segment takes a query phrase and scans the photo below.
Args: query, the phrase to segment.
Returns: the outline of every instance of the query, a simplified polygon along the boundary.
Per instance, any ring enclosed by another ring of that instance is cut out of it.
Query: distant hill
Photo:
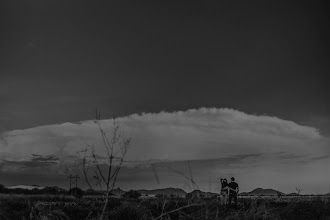
[[[244,196],[249,195],[285,195],[285,194],[279,191],[271,189],[267,189],[257,188],[255,189],[250,192],[243,192],[238,195],[240,195]]]
[[[297,193],[290,193],[285,195],[289,196],[299,196],[299,194]]]
[[[42,187],[37,185],[18,185],[14,186],[7,187],[5,188],[12,189],[25,189],[29,190],[38,189],[40,190],[45,188],[46,187]]]
[[[145,189],[137,190],[140,193],[144,195],[170,195],[181,196],[185,196],[187,194],[184,190],[177,188],[166,188],[162,189],[146,190]]]
[[[112,190],[110,195],[120,196],[121,195],[125,193],[126,191],[123,190],[118,187],[118,188]],[[86,192],[99,194],[105,194],[108,192],[105,190],[94,190],[96,191],[92,190],[88,189],[87,191],[86,189]]]
[[[201,197],[208,198],[213,196],[217,196],[218,194],[219,193],[205,192],[204,192],[200,190],[195,190],[189,193],[187,193],[186,197],[188,198],[192,198],[196,197],[200,198]]]
[[[110,192],[114,195],[115,195],[119,196],[125,193],[125,191],[120,189],[121,188],[116,188],[118,189],[114,189]]]

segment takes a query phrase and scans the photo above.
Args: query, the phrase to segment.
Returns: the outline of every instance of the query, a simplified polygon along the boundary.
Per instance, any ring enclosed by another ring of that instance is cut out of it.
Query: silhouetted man
[[[228,204],[230,205],[232,202],[233,199],[236,207],[237,205],[237,195],[239,191],[239,187],[237,183],[235,182],[235,178],[233,177],[232,176],[231,181],[228,185],[229,189],[229,200]]]

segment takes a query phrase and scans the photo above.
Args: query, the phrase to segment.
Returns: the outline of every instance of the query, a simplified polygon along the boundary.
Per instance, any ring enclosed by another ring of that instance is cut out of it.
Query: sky
[[[330,178],[329,173],[330,97],[327,75],[330,69],[329,55],[329,18],[324,3],[283,1],[270,2],[260,1],[175,2],[99,1],[70,1],[32,0],[1,2],[0,22],[0,170],[0,180],[4,185],[27,184],[56,185],[67,187],[67,174],[77,171],[72,162],[80,158],[77,152],[88,144],[94,144],[102,152],[99,133],[93,122],[96,108],[100,110],[105,128],[110,126],[108,118],[116,115],[125,134],[133,138],[127,156],[127,161],[141,161],[134,163],[127,163],[120,173],[119,184],[123,188],[156,188],[172,186],[190,190],[183,175],[191,172],[202,190],[218,191],[220,177],[235,176],[243,192],[259,187],[272,188],[291,193],[298,186],[306,193],[324,193],[329,191]],[[147,165],[142,161],[151,161]]]

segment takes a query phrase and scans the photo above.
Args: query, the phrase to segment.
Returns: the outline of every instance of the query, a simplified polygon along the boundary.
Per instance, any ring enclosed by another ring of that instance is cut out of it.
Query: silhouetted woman
[[[220,178],[221,185],[220,196],[220,201],[221,205],[226,205],[228,200],[229,190],[227,179],[224,179]]]

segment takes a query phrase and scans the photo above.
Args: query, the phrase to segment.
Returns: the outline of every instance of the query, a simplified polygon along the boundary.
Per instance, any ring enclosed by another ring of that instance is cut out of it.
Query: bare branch
[[[95,167],[96,167],[99,173],[99,174],[104,182],[106,182],[106,180],[101,170],[100,164],[99,164],[94,150],[93,149],[92,156],[94,159],[94,161],[96,165]]]
[[[96,182],[96,185],[99,185],[101,190],[104,183],[106,187],[106,194],[105,201],[100,218],[102,220],[106,209],[110,193],[114,188],[117,181],[117,178],[124,161],[124,157],[126,156],[128,146],[131,142],[131,138],[123,138],[120,132],[120,127],[114,116],[113,121],[113,126],[111,139],[109,139],[106,133],[101,124],[101,115],[96,108],[96,116],[94,121],[96,124],[101,135],[102,143],[106,153],[106,157],[101,157],[97,155],[95,151],[95,147],[88,145],[89,149],[84,152],[84,156],[82,161],[83,169],[83,173],[87,184],[92,190],[92,185],[88,177],[89,170],[93,171],[95,175],[93,176]],[[90,153],[90,160],[88,160],[87,151]]]

